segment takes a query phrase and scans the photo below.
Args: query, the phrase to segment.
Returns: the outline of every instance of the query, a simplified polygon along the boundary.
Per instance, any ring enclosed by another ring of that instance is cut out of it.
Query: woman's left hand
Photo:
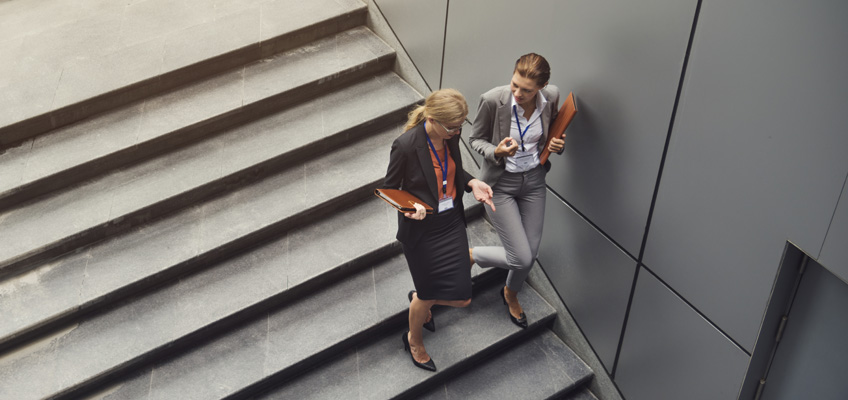
[[[565,142],[563,139],[559,138],[552,138],[549,144],[548,148],[549,152],[554,153],[558,153],[563,150]]]
[[[426,210],[424,206],[418,203],[414,203],[413,205],[417,212],[413,213],[404,213],[404,216],[410,219],[417,220],[423,220],[426,216]]]
[[[490,186],[484,182],[479,180],[475,178],[475,179],[470,180],[468,184],[471,188],[474,196],[477,201],[482,202],[490,206],[493,212],[495,211],[495,207],[492,201],[493,192]]]

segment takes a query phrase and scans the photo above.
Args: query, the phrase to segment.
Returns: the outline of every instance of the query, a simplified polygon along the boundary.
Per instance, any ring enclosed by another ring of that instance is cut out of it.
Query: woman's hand
[[[517,142],[510,137],[506,137],[497,146],[494,152],[495,156],[501,158],[514,155],[519,147]]]
[[[495,207],[492,201],[493,192],[490,186],[484,182],[479,180],[475,178],[475,179],[470,180],[468,184],[471,188],[474,196],[477,201],[482,202],[490,206],[493,212],[495,211]]]
[[[415,207],[416,211],[415,213],[404,213],[404,216],[411,219],[416,220],[422,220],[425,218],[426,214],[426,210],[424,206],[418,203],[414,203],[413,206]]]
[[[564,147],[565,142],[563,139],[559,138],[552,138],[549,144],[548,148],[549,152],[554,153],[559,153]],[[565,136],[564,134],[563,137]]]

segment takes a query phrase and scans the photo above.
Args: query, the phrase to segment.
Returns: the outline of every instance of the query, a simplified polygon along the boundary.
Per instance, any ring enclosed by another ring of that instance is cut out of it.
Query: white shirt
[[[540,90],[536,96],[536,109],[528,120],[524,118],[524,109],[516,103],[515,98],[511,96],[511,118],[510,136],[519,146],[515,155],[507,157],[505,161],[505,167],[506,171],[516,173],[524,172],[532,169],[539,165],[539,156],[541,152],[540,142],[543,132],[542,127],[541,114],[544,107],[548,102]],[[524,137],[524,151],[522,151],[521,144],[521,136],[516,119],[516,113],[522,131],[526,130]],[[513,107],[517,112],[512,112]]]

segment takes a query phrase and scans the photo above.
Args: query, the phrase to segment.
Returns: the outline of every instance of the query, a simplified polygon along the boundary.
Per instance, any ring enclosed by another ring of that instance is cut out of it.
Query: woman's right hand
[[[503,158],[509,156],[514,156],[517,151],[518,147],[518,143],[510,137],[506,137],[497,146],[494,152],[496,157]]]
[[[404,213],[404,216],[411,219],[416,220],[422,220],[425,218],[426,214],[426,210],[424,206],[418,203],[414,203],[413,206],[415,207],[416,211],[415,213]]]

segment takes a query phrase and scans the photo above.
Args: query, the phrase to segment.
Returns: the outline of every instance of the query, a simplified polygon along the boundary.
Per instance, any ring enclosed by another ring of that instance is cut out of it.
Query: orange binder
[[[551,126],[547,140],[540,156],[540,162],[543,166],[547,161],[550,154],[548,147],[553,138],[560,138],[563,136],[566,129],[573,119],[577,112],[577,109],[573,92],[570,92],[568,96],[559,111],[556,119]]]
[[[375,195],[388,203],[400,212],[409,212],[413,213],[417,211],[413,205],[415,202],[424,206],[427,214],[433,214],[433,208],[422,201],[418,198],[407,191],[394,189],[375,189]]]

